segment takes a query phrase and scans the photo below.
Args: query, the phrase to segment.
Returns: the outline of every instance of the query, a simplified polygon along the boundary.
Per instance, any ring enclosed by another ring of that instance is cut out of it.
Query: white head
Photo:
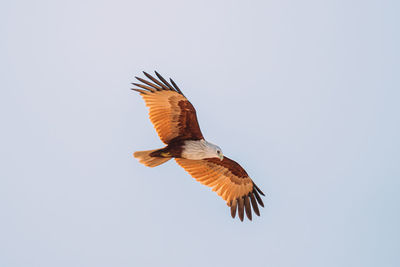
[[[207,158],[218,158],[222,161],[223,160],[223,156],[222,149],[218,146],[214,144],[210,143],[206,141],[207,150],[206,155],[207,153]]]
[[[182,152],[182,157],[189,159],[198,160],[208,158],[219,158],[222,162],[223,158],[223,154],[221,148],[211,143],[204,140],[186,140],[185,143],[184,148]]]

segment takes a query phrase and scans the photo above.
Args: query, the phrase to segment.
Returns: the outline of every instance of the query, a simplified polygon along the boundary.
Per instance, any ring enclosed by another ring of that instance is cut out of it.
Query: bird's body
[[[239,217],[243,221],[244,210],[251,221],[251,205],[256,214],[259,215],[258,204],[264,206],[259,194],[264,195],[260,189],[255,185],[246,172],[239,164],[223,155],[221,148],[205,140],[202,134],[198,123],[195,109],[171,79],[172,86],[160,75],[156,72],[158,80],[144,72],[144,73],[152,82],[136,77],[140,81],[145,84],[133,84],[143,89],[132,89],[141,93],[149,109],[149,116],[158,133],[160,138],[167,146],[160,149],[134,152],[134,156],[143,164],[149,167],[154,167],[164,163],[172,158],[199,182],[213,188],[227,203],[231,208],[231,214],[234,218],[238,209]]]
[[[163,149],[159,150],[158,154],[160,155],[165,154],[171,157],[178,158],[182,158],[194,160],[198,160],[215,157],[222,158],[222,153],[220,148],[214,144],[210,143],[203,139],[199,140],[181,140],[168,144],[168,146]]]

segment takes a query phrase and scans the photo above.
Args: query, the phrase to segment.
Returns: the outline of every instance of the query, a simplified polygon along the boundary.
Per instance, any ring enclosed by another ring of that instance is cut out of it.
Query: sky
[[[400,64],[399,1],[289,1],[43,1],[5,1],[0,2],[0,124],[0,267],[57,266],[272,266],[277,267],[400,266],[400,105]],[[130,90],[134,77],[155,70],[174,80],[196,108],[204,138],[222,147],[224,154],[240,163],[266,195],[260,217],[242,222],[232,218],[224,201],[208,188],[198,183],[173,161],[155,168],[147,168],[132,157],[134,151],[159,148],[163,146],[148,119],[146,107],[137,93]]]

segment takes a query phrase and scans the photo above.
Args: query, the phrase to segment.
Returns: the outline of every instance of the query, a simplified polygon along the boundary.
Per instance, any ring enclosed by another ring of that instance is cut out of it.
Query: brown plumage
[[[158,166],[172,158],[192,176],[201,183],[209,187],[225,200],[227,204],[231,209],[231,215],[234,219],[237,214],[242,222],[246,213],[248,220],[252,220],[252,208],[256,215],[260,215],[258,205],[264,206],[260,196],[264,194],[254,183],[243,168],[237,163],[222,154],[220,148],[206,141],[201,132],[194,107],[183,94],[174,81],[170,79],[171,85],[161,75],[155,72],[159,80],[144,71],[144,73],[149,80],[135,77],[144,84],[133,83],[137,88],[132,89],[138,91],[145,101],[146,105],[149,109],[149,116],[160,138],[167,146],[161,149],[134,152],[134,156],[143,164],[150,167]]]

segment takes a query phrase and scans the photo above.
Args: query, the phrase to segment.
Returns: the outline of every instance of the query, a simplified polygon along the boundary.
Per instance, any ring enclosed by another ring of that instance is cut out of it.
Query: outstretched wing
[[[132,83],[134,85],[143,89],[134,88],[133,90],[138,91],[145,101],[147,107],[149,107],[149,117],[157,132],[160,138],[165,144],[169,144],[173,140],[187,140],[185,139],[199,140],[203,138],[198,122],[195,109],[183,94],[173,80],[170,79],[172,86],[159,74],[155,72],[159,80],[145,72],[144,73],[151,82],[138,77],[134,77],[144,84]]]
[[[254,183],[243,168],[236,162],[226,157],[224,157],[222,161],[217,158],[209,158],[201,160],[192,160],[181,158],[175,158],[176,162],[188,172],[191,176],[204,185],[208,186],[226,201],[227,205],[231,207],[231,214],[234,219],[237,209],[238,211],[240,220],[243,221],[245,211],[249,220],[253,219],[252,218],[251,206],[258,217],[260,215],[258,205],[259,204],[264,207],[260,194],[264,196],[264,194]]]

